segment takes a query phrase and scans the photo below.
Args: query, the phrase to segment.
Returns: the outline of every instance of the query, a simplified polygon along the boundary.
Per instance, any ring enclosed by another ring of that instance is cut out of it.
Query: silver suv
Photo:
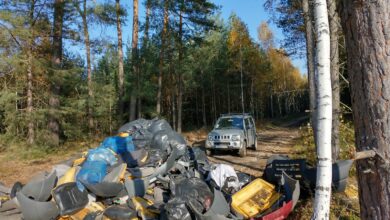
[[[246,156],[247,148],[249,146],[253,146],[257,151],[257,144],[256,129],[254,119],[248,114],[223,114],[217,121],[212,131],[208,135],[206,142],[206,150],[208,154],[212,154],[214,150],[237,150],[240,156],[242,157]]]

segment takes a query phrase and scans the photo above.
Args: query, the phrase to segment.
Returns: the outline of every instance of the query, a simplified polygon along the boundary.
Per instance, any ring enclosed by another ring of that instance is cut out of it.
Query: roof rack
[[[251,114],[249,113],[227,113],[225,114],[220,114],[220,117],[227,116],[240,115],[247,116],[251,116]]]

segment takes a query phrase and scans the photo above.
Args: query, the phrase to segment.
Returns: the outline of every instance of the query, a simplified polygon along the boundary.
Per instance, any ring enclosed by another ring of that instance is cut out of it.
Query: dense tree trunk
[[[355,130],[355,139],[357,151],[367,150],[371,149],[377,151],[377,156],[371,159],[365,159],[357,161],[357,171],[359,187],[360,210],[362,219],[390,219],[390,189],[389,185],[390,179],[389,165],[390,155],[390,117],[389,113],[390,99],[390,7],[389,2],[385,0],[367,1],[354,1],[344,0],[342,9],[340,13],[344,30],[346,43],[348,72],[351,92],[353,115]]]
[[[165,0],[164,5],[164,14],[163,25],[163,29],[161,33],[161,45],[159,61],[159,66],[158,85],[156,111],[159,116],[161,113],[161,104],[162,96],[161,98],[162,90],[162,82],[164,63],[164,53],[165,41],[166,33],[168,25],[168,0]]]
[[[199,111],[198,96],[198,89],[196,86],[195,91],[195,110],[196,108],[195,113],[195,119],[197,123],[197,128],[201,127],[200,126],[199,117]]]
[[[177,115],[176,102],[176,89],[173,87],[172,86],[171,92],[171,96],[172,96],[171,100],[172,114],[172,121],[173,129],[176,130],[177,130],[177,122],[176,124],[177,120],[176,115]],[[172,77],[173,79],[173,76]]]
[[[29,39],[28,52],[27,74],[27,108],[28,128],[27,141],[30,145],[34,143],[35,133],[35,128],[33,118],[33,54],[34,32],[34,16],[35,4],[35,0],[32,0],[31,3],[30,14],[29,18],[30,28],[30,33],[31,35]]]
[[[150,16],[151,0],[147,0],[146,7],[146,12],[145,23],[143,39],[142,44],[142,61],[141,66],[138,67],[139,74],[138,85],[138,95],[137,104],[138,118],[142,118],[142,109],[143,89],[143,82],[144,78],[142,77],[147,74],[146,61],[147,51],[149,36]]]
[[[120,0],[116,0],[116,23],[117,27],[118,45],[118,57],[119,61],[118,68],[118,104],[119,110],[118,119],[119,123],[122,123],[124,110],[124,104],[123,100],[124,92],[124,70],[123,59],[122,38],[121,20],[120,15]]]
[[[251,80],[250,93],[250,104],[251,110],[251,114],[254,118],[255,107],[254,106],[254,80]]]
[[[55,0],[54,5],[54,12],[53,31],[52,54],[52,65],[54,70],[54,74],[58,74],[55,72],[61,68],[62,58],[62,44],[63,26],[64,8],[65,0]],[[49,122],[48,126],[50,133],[50,144],[54,146],[59,146],[60,142],[60,126],[59,121],[58,112],[60,105],[59,94],[60,96],[60,84],[56,78],[52,76],[50,89],[49,108]]]
[[[88,95],[87,103],[88,125],[90,134],[92,134],[93,128],[94,130],[93,109],[92,105],[93,101],[93,97],[92,78],[91,55],[90,48],[90,43],[88,26],[87,17],[87,1],[85,0],[83,2],[83,10],[82,12],[78,4],[76,6],[79,13],[82,19],[83,24],[84,40],[86,50],[87,72]]]
[[[329,19],[330,37],[330,57],[331,61],[330,68],[331,72],[332,90],[332,115],[333,113],[332,120],[332,161],[336,161],[338,159],[340,151],[339,140],[339,128],[340,122],[339,118],[340,110],[340,97],[339,74],[339,30],[340,20],[339,15],[337,12],[337,4],[335,0],[327,0],[328,6]]]
[[[183,0],[179,14],[179,61],[178,80],[178,94],[177,103],[178,107],[177,112],[178,110],[177,125],[177,132],[180,133],[182,132],[182,106],[183,88],[183,81],[182,77],[183,73],[182,74],[183,68],[182,69],[183,51],[182,39],[183,35],[183,14],[182,16],[184,4],[184,0]]]
[[[202,84],[202,115],[203,127],[206,128],[207,126],[206,110],[205,95],[205,91],[204,84]],[[203,77],[204,75],[204,73],[202,69],[201,74]]]
[[[242,110],[241,108],[242,113],[245,113],[245,106],[243,86],[243,66],[242,62],[243,62],[242,58],[242,54],[241,41],[240,43],[240,79],[241,95],[241,104]]]
[[[315,99],[316,94],[315,93],[315,51],[314,30],[312,20],[312,11],[308,0],[302,0],[302,7],[304,15],[305,27],[306,49],[307,71],[308,76],[309,92],[310,111],[311,119],[311,123],[314,135],[314,139],[316,140],[316,135],[317,133],[315,129],[315,107],[316,100]]]
[[[135,120],[136,116],[136,108],[137,100],[140,100],[139,94],[140,80],[140,75],[138,65],[138,29],[139,25],[138,18],[138,0],[133,0],[133,18],[132,39],[132,67],[133,75],[137,76],[136,77],[136,79],[135,88],[134,85],[131,92],[130,105],[130,112],[129,117],[130,121],[131,121]]]
[[[332,119],[332,94],[330,70],[330,42],[328,18],[327,5],[326,0],[314,0],[314,15],[316,35],[316,43],[317,47],[316,52],[317,63],[316,80],[317,105],[316,116],[316,131],[322,135],[318,135],[316,140],[317,154],[317,172],[314,209],[312,219],[329,219],[329,214],[331,191],[332,169],[332,162],[331,158],[332,154],[331,149]]]

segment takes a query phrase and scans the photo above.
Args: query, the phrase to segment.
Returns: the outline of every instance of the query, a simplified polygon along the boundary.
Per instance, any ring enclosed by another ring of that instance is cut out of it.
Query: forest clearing
[[[248,0],[240,3],[222,0],[6,0],[0,2],[0,219],[40,220],[45,219],[155,219],[182,220],[199,219],[390,219],[390,145],[389,140],[390,64],[390,9],[387,1],[285,0]]]

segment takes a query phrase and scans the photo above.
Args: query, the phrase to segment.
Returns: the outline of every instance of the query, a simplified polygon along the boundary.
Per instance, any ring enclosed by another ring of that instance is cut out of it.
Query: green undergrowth
[[[313,130],[309,122],[305,125],[300,127],[299,130],[300,134],[300,138],[294,147],[298,151],[298,156],[306,158],[309,164],[315,164],[316,160],[316,153],[313,132]],[[340,143],[340,153],[339,158],[340,160],[349,159],[353,158],[355,151],[354,134],[354,130],[352,122],[341,119],[340,122],[340,131],[339,135]]]
[[[353,201],[348,198],[345,193],[333,193],[332,196],[330,212],[330,219],[336,219],[351,220],[360,219],[359,214],[359,206],[358,201]],[[305,158],[309,165],[316,165],[316,152],[312,128],[309,123],[300,127],[300,137],[297,141],[294,147],[297,153],[291,157],[298,158]],[[355,153],[354,134],[354,130],[352,122],[341,119],[340,122],[340,153],[339,158],[340,160],[347,159],[352,159]],[[291,219],[310,219],[313,209],[313,204],[314,198],[313,196],[306,199],[300,200],[295,209]],[[350,171],[350,179],[352,180],[356,178],[356,167],[353,165]]]
[[[27,160],[47,159],[52,156],[56,156],[61,155],[65,159],[72,154],[79,153],[88,149],[97,147],[103,138],[99,138],[87,140],[72,141],[68,141],[64,143],[57,147],[48,146],[43,144],[39,144],[29,145],[23,141],[11,140],[13,141],[8,140],[4,141],[3,137],[0,136],[0,154],[6,155],[7,160]]]

